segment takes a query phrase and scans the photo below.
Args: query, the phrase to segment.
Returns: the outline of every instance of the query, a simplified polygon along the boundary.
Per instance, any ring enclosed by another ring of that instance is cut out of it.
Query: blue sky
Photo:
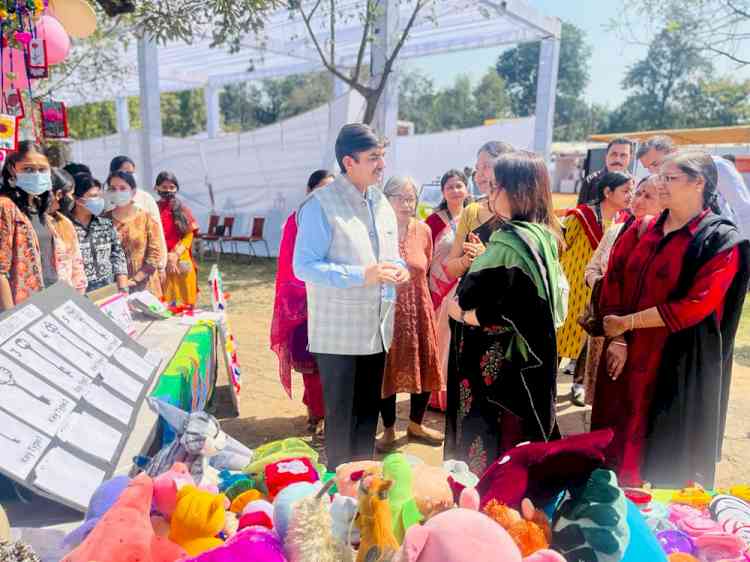
[[[644,57],[647,47],[624,42],[617,34],[607,31],[608,22],[620,16],[624,0],[526,0],[544,14],[558,17],[574,24],[583,29],[593,50],[590,66],[590,80],[586,93],[587,100],[613,108],[623,101],[626,95],[620,85],[628,66]],[[452,84],[458,74],[468,74],[475,83],[486,71],[488,67],[493,66],[502,48],[496,48],[448,54],[409,61],[406,67],[420,69],[433,78],[438,86],[442,87]],[[734,72],[735,78],[750,77],[750,71]],[[719,63],[716,68],[721,71],[729,71],[728,65]],[[648,26],[648,19],[634,24]]]

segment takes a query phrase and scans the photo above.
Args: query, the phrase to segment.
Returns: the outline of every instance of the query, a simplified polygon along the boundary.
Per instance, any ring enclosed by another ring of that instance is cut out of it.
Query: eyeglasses
[[[395,201],[399,201],[400,203],[412,206],[417,204],[417,199],[413,197],[406,197],[399,195],[392,195],[387,198]]]
[[[666,184],[671,184],[677,182],[679,178],[684,177],[689,179],[691,177],[687,174],[682,174],[672,175],[660,174],[656,177],[662,182]]]

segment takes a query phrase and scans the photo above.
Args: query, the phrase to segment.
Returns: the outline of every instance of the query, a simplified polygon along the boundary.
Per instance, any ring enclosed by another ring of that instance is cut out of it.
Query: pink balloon
[[[37,26],[37,31],[42,30],[38,35],[44,38],[46,42],[47,56],[48,64],[53,65],[63,62],[69,53],[71,45],[69,36],[58,20],[53,17],[44,14]]]
[[[8,48],[2,49],[2,63],[3,83],[5,86],[9,86],[11,82],[7,76],[11,71],[11,60],[12,62],[12,71],[16,77],[13,82],[17,88],[23,89],[28,87],[28,81],[24,59],[24,55],[20,50]]]

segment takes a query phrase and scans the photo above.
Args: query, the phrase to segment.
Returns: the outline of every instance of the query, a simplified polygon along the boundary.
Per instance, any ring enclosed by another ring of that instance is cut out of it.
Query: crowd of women
[[[62,168],[52,167],[42,148],[30,141],[21,141],[17,151],[7,157],[3,166],[0,190],[0,310],[8,310],[38,292],[58,282],[65,282],[82,294],[113,285],[123,292],[147,291],[175,307],[193,307],[197,297],[196,265],[192,255],[192,239],[199,228],[189,208],[176,197],[179,187],[178,179],[169,172],[159,173],[154,185],[159,201],[138,187],[134,162],[124,155],[112,159],[108,176],[104,184],[97,180],[86,165],[72,162]]]
[[[542,157],[498,141],[480,147],[472,179],[453,168],[441,177],[442,202],[424,222],[417,219],[418,185],[409,177],[391,177],[382,188],[397,217],[400,257],[409,269],[410,281],[396,287],[395,334],[387,356],[380,408],[384,431],[375,448],[382,453],[395,447],[396,393],[410,393],[408,438],[439,446],[445,440],[444,458],[463,460],[478,475],[513,446],[526,441],[550,441],[561,437],[556,417],[558,368],[562,357],[578,358],[586,387],[586,401],[593,406],[591,430],[609,428],[615,433],[606,458],[624,485],[681,485],[690,480],[712,486],[722,441],[731,376],[733,342],[748,283],[749,246],[732,221],[721,215],[716,205],[717,170],[710,155],[698,152],[675,152],[666,157],[658,171],[636,184],[627,170],[599,174],[592,199],[562,214],[553,210],[548,169]],[[271,342],[278,355],[282,382],[291,397],[291,370],[302,372],[311,429],[319,433],[324,410],[320,379],[314,358],[307,352],[307,319],[305,286],[291,270],[298,225],[293,213],[285,224],[280,252]],[[446,412],[445,437],[422,424],[429,404]],[[311,176],[306,190],[324,189],[334,175],[320,169]],[[470,180],[482,194],[474,201],[470,195]]]

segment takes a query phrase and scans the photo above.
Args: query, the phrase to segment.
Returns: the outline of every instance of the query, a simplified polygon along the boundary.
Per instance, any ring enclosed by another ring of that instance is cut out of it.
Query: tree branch
[[[366,50],[367,40],[369,34],[369,30],[374,16],[372,9],[372,0],[366,0],[365,17],[364,27],[362,37],[358,51],[353,77],[354,81],[359,82],[364,55]]]
[[[335,0],[330,0],[330,59],[332,64],[336,65],[335,52]]]
[[[338,70],[335,65],[335,61],[328,61],[316,36],[311,24],[311,16],[320,4],[322,0],[318,0],[310,15],[305,14],[300,2],[298,9],[301,15],[306,28],[316,50],[320,58],[322,63],[327,70],[337,78],[343,81],[364,96],[366,95],[367,89]]]
[[[714,53],[725,57],[737,63],[744,65],[750,64],[750,59],[742,59],[726,51],[717,48],[712,45],[704,44],[704,48],[709,51]]]
[[[734,5],[733,0],[725,0],[725,4],[732,10],[734,14],[746,19],[750,20],[750,12],[744,10]]]
[[[412,13],[404,29],[400,38],[393,51],[386,61],[381,78],[380,84],[377,89],[381,91],[384,87],[388,76],[392,70],[393,65],[401,50],[405,43],[419,13],[428,4],[433,0],[417,0],[414,11]]]

